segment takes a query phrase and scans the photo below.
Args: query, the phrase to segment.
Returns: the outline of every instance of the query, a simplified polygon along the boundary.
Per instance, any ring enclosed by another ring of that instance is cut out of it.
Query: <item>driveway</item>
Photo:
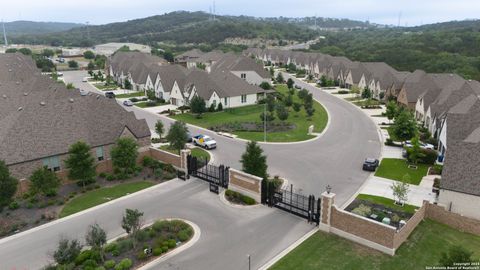
[[[285,212],[260,205],[249,209],[233,208],[220,201],[218,195],[209,192],[207,183],[193,178],[187,181],[173,180],[118,200],[113,203],[105,204],[76,216],[68,217],[22,233],[0,240],[0,269],[39,269],[44,265],[51,261],[50,257],[61,235],[71,238],[83,239],[88,225],[96,222],[106,230],[110,239],[124,233],[120,225],[121,218],[126,208],[137,208],[145,213],[145,224],[161,218],[182,218],[193,222],[201,228],[201,235],[199,241],[186,250],[152,268],[157,269],[234,269],[243,270],[248,268],[247,254],[251,255],[253,269],[257,269],[277,254],[314,228],[304,220]]]
[[[365,157],[380,157],[381,146],[376,126],[366,114],[362,113],[360,109],[352,104],[331,95],[292,76],[295,83],[309,90],[313,95],[329,112],[329,127],[321,137],[316,140],[299,143],[287,144],[261,144],[268,158],[269,171],[270,175],[278,175],[287,179],[297,192],[319,196],[328,184],[333,187],[332,192],[336,192],[336,203],[340,206],[349,200],[366,180],[370,174],[361,170],[361,166]],[[189,129],[192,134],[204,133],[214,137],[217,141],[218,149],[211,151],[217,164],[222,163],[234,168],[242,168],[239,159],[245,149],[245,141],[224,137],[210,131],[189,125]],[[151,130],[154,130],[155,123],[161,119],[167,128],[173,120],[165,116],[153,113],[133,106],[124,108],[134,112],[137,118],[146,120]],[[72,82],[75,86],[85,90],[98,92],[95,87],[81,81],[86,73],[82,71],[64,72],[65,82]],[[284,72],[285,78],[290,76]]]

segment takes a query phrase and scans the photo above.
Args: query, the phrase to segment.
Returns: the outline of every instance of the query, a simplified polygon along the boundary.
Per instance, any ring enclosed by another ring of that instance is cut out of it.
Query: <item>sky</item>
[[[353,19],[363,21],[368,20],[373,23],[397,25],[400,17],[400,26],[410,26],[455,20],[474,19],[480,18],[480,0],[327,0],[234,0],[215,0],[216,14],[223,15],[244,15],[260,17],[300,17],[311,16]],[[157,15],[179,10],[198,11],[208,12],[213,5],[213,0],[110,0],[18,0],[12,1],[2,0],[0,14],[0,18],[7,22],[20,20],[67,22],[98,24],[123,21]]]

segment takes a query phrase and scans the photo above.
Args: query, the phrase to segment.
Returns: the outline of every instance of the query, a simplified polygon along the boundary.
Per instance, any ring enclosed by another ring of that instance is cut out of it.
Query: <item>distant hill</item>
[[[65,31],[69,30],[73,28],[83,26],[82,24],[71,23],[53,22],[44,22],[22,21],[15,21],[11,22],[5,22],[5,29],[8,37],[23,35],[42,34]]]
[[[202,12],[194,12],[179,11],[140,19],[97,26],[83,27],[74,28],[60,33],[36,35],[26,35],[14,38],[13,41],[17,43],[24,43],[39,42],[52,45],[75,46],[90,46],[107,42],[131,42],[147,44],[152,44],[158,42],[170,42],[176,44],[192,43],[197,44],[205,43],[210,44],[222,42],[227,38],[264,38],[269,39],[305,41],[316,37],[317,33],[308,27],[308,23],[300,19],[278,18],[257,18],[245,16],[216,16],[216,20],[212,20],[210,14]],[[320,19],[316,22],[322,27],[345,27],[364,26],[364,22],[357,22],[349,20]]]

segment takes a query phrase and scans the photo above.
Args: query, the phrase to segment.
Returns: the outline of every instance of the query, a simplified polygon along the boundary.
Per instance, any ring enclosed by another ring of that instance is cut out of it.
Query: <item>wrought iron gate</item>
[[[228,188],[229,178],[229,167],[223,165],[215,166],[217,165],[208,164],[208,159],[202,160],[196,157],[189,155],[187,159],[188,174],[196,177],[206,181],[212,184],[217,185],[224,188]]]

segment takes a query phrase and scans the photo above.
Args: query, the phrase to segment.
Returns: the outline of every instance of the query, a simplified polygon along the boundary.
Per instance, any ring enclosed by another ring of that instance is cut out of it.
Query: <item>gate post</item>
[[[189,149],[182,149],[180,152],[180,162],[181,168],[185,173],[185,174],[187,177],[189,173],[188,169],[189,163],[189,157],[191,153],[191,150]]]
[[[331,213],[331,209],[333,206],[335,194],[330,192],[323,192],[321,196],[320,220],[319,228],[324,231],[328,232],[330,231]]]

